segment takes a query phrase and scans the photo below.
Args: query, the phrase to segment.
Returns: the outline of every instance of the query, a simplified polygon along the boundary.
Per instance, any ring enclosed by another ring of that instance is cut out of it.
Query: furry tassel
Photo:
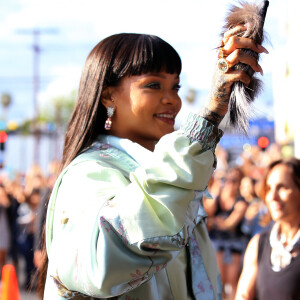
[[[244,70],[251,78],[250,86],[246,87],[240,82],[233,83],[232,90],[229,102],[229,124],[231,125],[239,131],[247,135],[249,126],[249,118],[251,117],[252,107],[252,103],[262,88],[262,82],[254,74],[254,72],[250,66],[242,63],[239,63],[232,68],[236,70]],[[225,20],[225,24],[223,28],[222,36],[226,31],[239,25],[247,24],[247,30],[239,36],[253,39],[256,44],[262,44],[264,37],[264,29],[263,31],[264,22],[269,2],[265,0],[259,5],[242,1],[239,2],[239,6],[232,6],[229,11]],[[257,59],[259,59],[259,55],[254,51],[247,49],[243,49],[244,52],[253,56]]]

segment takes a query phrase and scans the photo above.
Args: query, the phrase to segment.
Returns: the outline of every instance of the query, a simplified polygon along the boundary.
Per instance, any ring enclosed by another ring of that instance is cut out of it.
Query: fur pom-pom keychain
[[[252,68],[248,65],[241,63],[239,63],[232,68],[236,70],[240,69],[245,71],[251,78],[251,82],[247,88],[243,83],[239,82],[233,83],[232,90],[229,102],[229,123],[240,132],[247,134],[249,126],[249,119],[251,116],[251,105],[255,98],[262,89],[262,81],[257,78],[256,77]],[[265,0],[259,6],[255,3],[251,3],[244,1],[240,1],[238,6],[235,5],[230,8],[225,20],[225,24],[223,28],[222,36],[228,30],[240,25],[247,24],[246,29],[242,34],[239,34],[239,36],[253,39],[256,44],[261,45],[264,39],[264,31],[263,29],[266,13],[270,2]],[[242,49],[244,52],[253,56],[257,59],[259,59],[259,55],[254,51],[247,49]]]

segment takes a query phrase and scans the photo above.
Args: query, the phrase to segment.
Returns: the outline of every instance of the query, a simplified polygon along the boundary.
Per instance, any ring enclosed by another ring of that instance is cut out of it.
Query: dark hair
[[[229,168],[228,168],[226,172],[225,179],[226,181],[226,177],[230,174],[233,173],[237,173],[238,178],[237,179],[239,183],[240,183],[242,179],[244,176],[244,174],[242,170],[239,166],[233,166]]]
[[[265,200],[266,195],[267,191],[267,180],[271,171],[275,166],[280,165],[284,165],[288,167],[289,167],[292,172],[292,178],[297,187],[300,189],[300,160],[296,158],[292,157],[294,158],[284,159],[280,159],[275,161],[270,164],[269,165],[266,170],[264,176],[262,180],[261,185],[260,195],[261,199]]]
[[[139,75],[151,72],[157,72],[164,71],[171,74],[175,73],[179,75],[181,71],[181,60],[178,54],[173,47],[159,37],[151,35],[125,33],[110,36],[103,40],[95,46],[87,58],[82,74],[79,89],[78,98],[67,128],[62,163],[63,168],[67,166],[82,150],[90,145],[99,134],[105,134],[104,124],[107,117],[105,107],[101,104],[101,99],[104,89],[110,86],[117,86],[125,76],[130,76]]]
[[[176,74],[180,75],[182,66],[180,57],[173,47],[157,36],[131,33],[123,33],[110,36],[98,43],[92,50],[87,58],[82,72],[77,100],[67,128],[64,147],[63,156],[60,168],[61,170],[67,166],[78,154],[92,143],[99,134],[105,134],[104,126],[107,115],[105,107],[101,103],[102,94],[105,88],[118,85],[122,79],[126,76],[142,75],[147,73],[164,71],[171,74]],[[48,262],[45,247],[45,239],[43,236],[43,261],[39,276],[38,292],[42,298],[46,275]]]

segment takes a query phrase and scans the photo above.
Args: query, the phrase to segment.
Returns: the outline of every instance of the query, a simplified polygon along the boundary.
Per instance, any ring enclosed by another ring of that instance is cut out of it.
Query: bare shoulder
[[[237,292],[234,300],[252,300],[255,298],[256,282],[257,274],[258,270],[257,259],[258,248],[259,234],[256,234],[250,241],[247,247],[244,259],[243,269],[238,283]]]
[[[253,247],[258,248],[258,244],[260,236],[260,234],[256,234],[250,241],[248,245],[249,247]]]
[[[256,264],[257,262],[258,246],[260,235],[258,234],[256,234],[250,241],[248,244],[245,254],[245,258],[244,262],[247,263]]]

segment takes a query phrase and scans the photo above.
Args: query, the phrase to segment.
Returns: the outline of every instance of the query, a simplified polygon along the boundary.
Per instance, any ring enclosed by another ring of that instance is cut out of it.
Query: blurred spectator
[[[248,150],[241,153],[242,163],[242,168],[244,175],[252,178],[259,181],[263,174],[265,164],[264,166],[262,163],[264,157],[264,153],[259,147],[254,145],[255,146],[251,146]]]
[[[272,228],[254,236],[251,240],[247,248],[245,255],[243,270],[239,281],[236,299],[256,299],[261,300],[270,299],[274,300],[291,299],[300,299],[300,291],[299,287],[300,277],[300,159],[291,158],[286,160],[282,159],[274,162],[267,168],[265,177],[262,182],[262,190],[261,197],[265,201],[271,216],[274,222]]]
[[[277,144],[273,143],[266,149],[264,151],[257,146],[253,145],[242,152],[240,156],[242,160],[242,168],[244,175],[252,178],[258,181],[262,178],[265,169],[271,162],[282,158],[282,153],[281,146]]]
[[[0,276],[4,265],[6,262],[8,252],[10,245],[11,233],[9,224],[9,220],[8,211],[10,204],[9,198],[7,194],[3,185],[0,185]]]
[[[25,178],[25,189],[24,191],[26,196],[29,196],[32,192],[35,189],[39,189],[41,192],[46,186],[46,180],[43,174],[41,167],[35,164],[27,171]]]
[[[37,211],[39,205],[41,200],[41,190],[36,188],[31,191],[31,194],[27,197],[26,202],[22,203],[19,207],[18,212],[19,217],[18,218],[18,222],[21,228],[20,234],[18,240],[21,252],[25,260],[26,270],[25,269],[26,274],[26,278],[24,286],[27,290],[30,286],[32,277],[35,271],[34,261],[33,245],[34,247],[34,233]]]
[[[40,262],[39,252],[42,235],[41,237],[46,212],[45,207],[57,176],[60,161],[53,161],[49,163],[48,176],[45,177],[40,166],[34,165],[24,174],[20,173],[10,174],[2,172],[0,179],[2,183],[0,186],[0,271],[2,268],[2,264],[11,259],[15,267],[18,278],[20,280],[20,266],[19,262],[20,256],[24,258],[25,262],[25,278],[24,287],[28,288],[32,279],[32,275],[39,266]],[[2,194],[7,196],[2,197]]]
[[[243,197],[247,201],[248,205],[243,221],[241,228],[242,231],[248,239],[248,241],[256,234],[261,232],[262,229],[266,229],[269,224],[270,226],[270,220],[268,216],[267,208],[264,203],[257,195],[255,191],[255,180],[247,176],[242,179],[240,187],[240,192]]]
[[[58,161],[52,161],[49,165],[49,174],[46,180],[46,187],[42,194],[40,204],[38,208],[37,218],[36,223],[34,237],[34,261],[35,267],[39,270],[41,265],[42,259],[42,244],[44,240],[43,232],[47,209],[47,204],[59,172],[60,162]]]
[[[226,172],[225,183],[218,196],[213,199],[206,199],[205,208],[208,215],[207,223],[211,239],[217,253],[217,260],[224,288],[229,286],[231,291],[226,290],[226,294],[228,293],[229,299],[234,299],[238,279],[240,274],[241,264],[241,259],[245,246],[245,241],[240,227],[248,204],[240,194],[239,190],[240,184],[243,174],[240,168],[235,167],[230,169]],[[224,291],[224,298],[225,296],[225,289]]]
[[[217,170],[221,170],[224,171],[228,169],[228,153],[224,148],[219,145],[218,144],[216,148],[215,155],[216,155],[218,159],[217,166]]]
[[[24,174],[18,173],[14,178],[13,180],[8,179],[10,178],[5,178],[5,179],[3,182],[3,183],[8,194],[13,198],[19,203],[21,203],[25,202],[24,185]]]
[[[221,190],[224,186],[225,182],[226,171],[217,169],[212,176],[209,181],[208,188],[210,195],[214,198],[215,198],[219,195],[220,195]],[[215,202],[207,200],[209,201],[206,201],[206,205],[214,205],[214,203]],[[207,209],[209,209],[208,207]]]
[[[7,181],[5,183],[5,188],[10,201],[10,205],[8,211],[9,221],[11,233],[10,247],[9,256],[11,258],[18,277],[19,273],[19,259],[20,251],[18,241],[18,239],[20,232],[19,224],[17,223],[18,213],[18,209],[20,205],[20,201],[25,202],[25,197],[22,191],[22,187],[19,187],[15,179],[13,182]]]

